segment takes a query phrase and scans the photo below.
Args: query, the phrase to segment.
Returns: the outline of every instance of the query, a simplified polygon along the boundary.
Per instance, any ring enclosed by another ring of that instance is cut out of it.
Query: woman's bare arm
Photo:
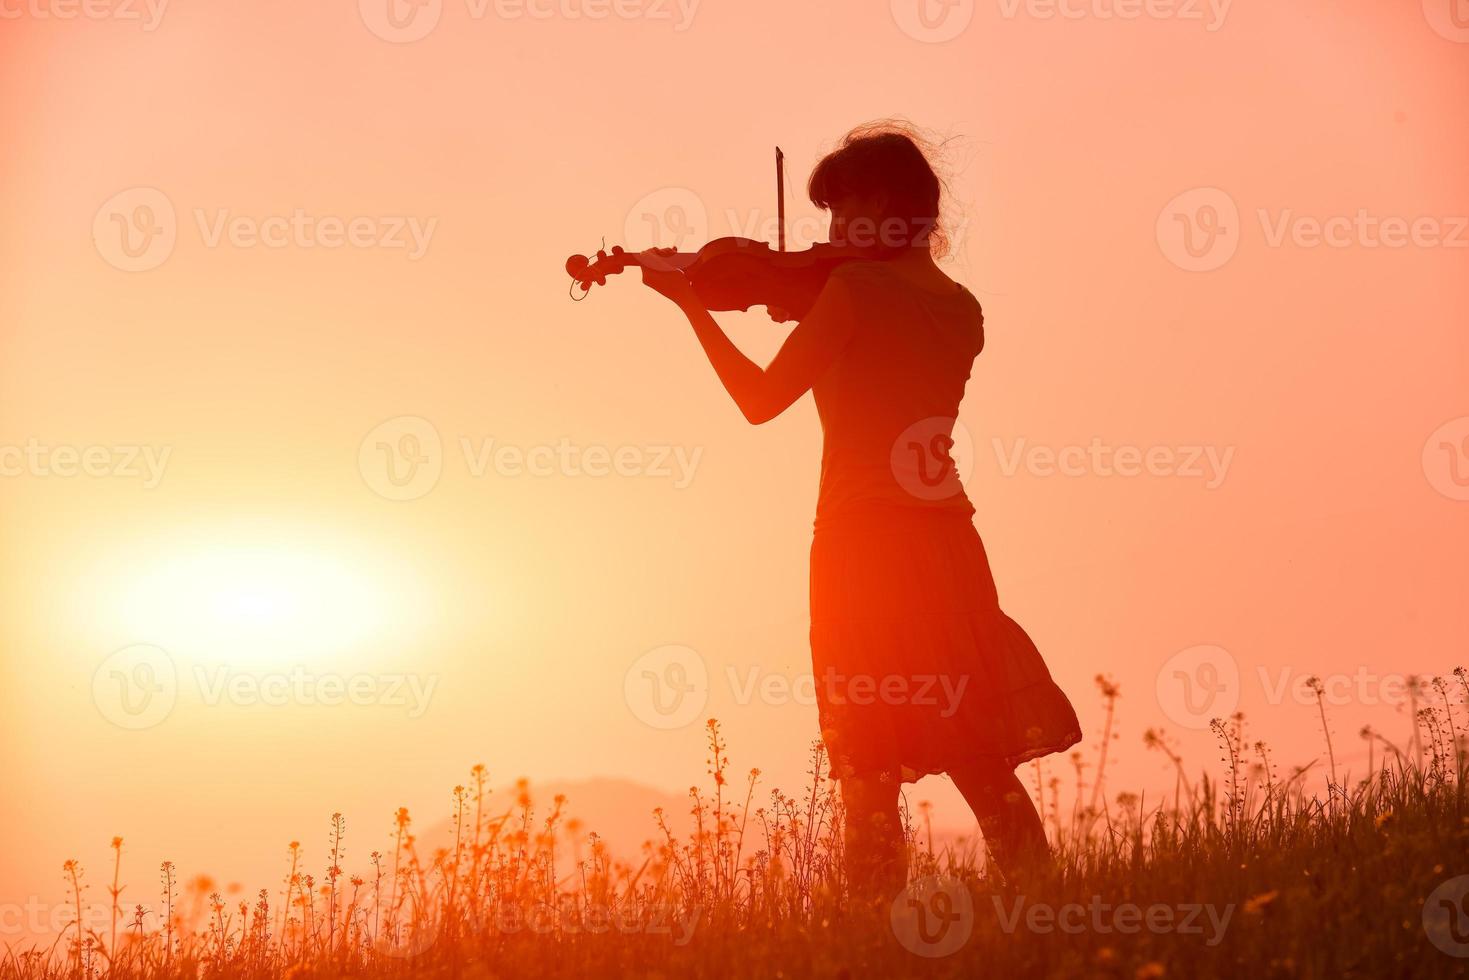
[[[652,281],[648,283],[673,298],[684,312],[719,379],[748,421],[758,425],[777,417],[805,393],[836,358],[850,340],[854,329],[854,310],[849,287],[839,276],[833,276],[806,317],[795,327],[769,366],[763,369],[741,352],[692,292],[672,283]],[[683,277],[681,273],[659,273],[665,275]]]

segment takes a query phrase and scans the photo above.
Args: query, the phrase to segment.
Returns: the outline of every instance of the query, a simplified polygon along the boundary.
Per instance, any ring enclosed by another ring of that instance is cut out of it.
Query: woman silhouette
[[[831,213],[831,242],[871,249],[875,259],[838,266],[815,304],[765,370],[742,355],[702,305],[682,272],[644,267],[644,282],[679,304],[724,386],[750,423],[770,421],[811,389],[825,436],[810,571],[811,642],[821,728],[846,811],[847,872],[857,895],[889,898],[906,883],[906,851],[898,810],[900,784],[927,774],[948,773],[979,819],[992,858],[1007,877],[1048,853],[1042,821],[1013,770],[1025,761],[1066,749],[1080,740],[1078,719],[1027,634],[1001,611],[985,551],[951,454],[951,436],[973,361],[983,348],[983,314],[975,297],[940,271],[934,259],[947,245],[939,220],[941,184],[914,133],[899,124],[878,123],[855,130],[814,169],[808,188],[813,203]]]

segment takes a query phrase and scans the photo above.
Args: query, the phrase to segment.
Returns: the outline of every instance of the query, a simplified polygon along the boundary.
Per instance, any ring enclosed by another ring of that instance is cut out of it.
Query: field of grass
[[[75,918],[50,947],[9,950],[0,961],[0,980],[67,978],[398,976],[894,977],[941,976],[1159,978],[1414,977],[1469,976],[1469,804],[1465,790],[1469,687],[1462,667],[1452,677],[1424,683],[1413,736],[1398,746],[1368,729],[1360,734],[1375,749],[1369,777],[1338,780],[1330,737],[1323,746],[1324,791],[1306,792],[1306,772],[1278,773],[1265,746],[1248,740],[1242,716],[1215,722],[1222,758],[1215,770],[1191,776],[1164,734],[1150,730],[1144,742],[1176,767],[1176,789],[1163,801],[1104,791],[1110,727],[1087,755],[1097,776],[1091,786],[1066,787],[1078,804],[1062,813],[1058,781],[1029,768],[1056,849],[1054,866],[1023,882],[1003,882],[987,871],[980,856],[934,847],[922,812],[907,814],[912,872],[909,890],[870,908],[848,900],[842,868],[842,810],[818,743],[812,750],[809,784],[793,795],[761,790],[758,771],[734,776],[717,723],[710,721],[707,788],[689,791],[694,833],[675,836],[660,812],[650,816],[658,833],[637,862],[615,862],[594,834],[562,822],[560,799],[538,808],[526,789],[509,811],[492,809],[480,765],[454,793],[453,844],[432,854],[419,853],[408,810],[397,812],[389,847],[348,868],[343,817],[333,814],[323,854],[290,843],[281,877],[243,901],[226,901],[165,861],[151,902],[121,905],[122,841],[114,838],[115,863],[101,870],[66,864]],[[1111,719],[1117,688],[1098,678]]]

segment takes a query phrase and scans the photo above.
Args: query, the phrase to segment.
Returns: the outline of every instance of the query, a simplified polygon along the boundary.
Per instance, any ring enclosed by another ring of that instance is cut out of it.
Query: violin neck
[[[645,265],[656,270],[669,271],[682,270],[687,268],[695,263],[699,257],[699,253],[678,252],[652,257],[646,263],[640,253],[627,252],[620,256],[625,267],[641,267]]]

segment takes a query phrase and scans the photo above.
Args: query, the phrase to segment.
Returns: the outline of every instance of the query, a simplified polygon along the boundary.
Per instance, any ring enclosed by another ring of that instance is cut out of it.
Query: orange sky
[[[427,3],[414,19],[389,22],[373,2],[97,6],[106,16],[63,17],[66,0],[0,3],[0,261],[0,736],[7,747],[0,904],[61,899],[60,862],[81,856],[100,883],[112,834],[123,834],[141,901],[160,859],[226,876],[272,867],[291,838],[319,845],[331,811],[347,812],[364,857],[401,804],[436,820],[470,764],[485,761],[496,781],[619,776],[675,791],[704,776],[701,726],[655,728],[625,675],[644,654],[671,645],[694,651],[739,769],[758,764],[773,785],[797,784],[816,725],[810,704],[741,695],[750,678],[796,678],[806,667],[805,575],[820,437],[809,399],[770,426],[752,430],[721,391],[682,319],[629,275],[575,307],[565,297],[564,257],[608,243],[693,245],[713,235],[768,232],[773,215],[771,146],[785,148],[800,239],[820,230],[799,190],[818,155],[854,123],[899,113],[945,136],[960,235],[948,269],[985,303],[989,337],[962,411],[974,448],[970,488],[1006,607],[1034,636],[1091,734],[1101,722],[1092,676],[1107,671],[1123,685],[1119,787],[1170,784],[1138,741],[1146,726],[1167,724],[1201,767],[1215,754],[1168,679],[1238,669],[1234,693],[1284,765],[1321,752],[1314,710],[1270,689],[1317,673],[1352,680],[1331,710],[1342,756],[1358,756],[1361,723],[1403,733],[1403,714],[1380,697],[1393,673],[1445,672],[1464,660],[1469,412],[1469,128],[1463,124],[1469,41],[1444,4],[1160,4],[1160,16],[1116,17],[1126,2],[1009,0],[918,9],[915,3],[629,0],[601,19],[597,3]],[[781,334],[757,315],[724,317],[748,351],[768,357]],[[127,714],[122,683],[162,684],[172,670],[160,718]],[[400,453],[425,455],[415,483]]]

